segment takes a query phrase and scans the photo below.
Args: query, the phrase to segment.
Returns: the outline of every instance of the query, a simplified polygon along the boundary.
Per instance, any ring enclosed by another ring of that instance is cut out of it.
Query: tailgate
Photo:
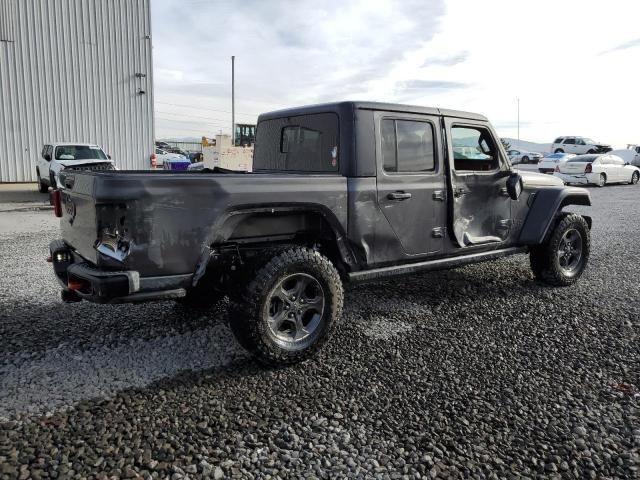
[[[97,237],[98,231],[96,219],[96,207],[94,195],[95,177],[91,175],[86,175],[80,172],[75,172],[71,174],[61,174],[61,182],[64,187],[61,192],[62,212],[63,216],[60,225],[62,236],[65,242],[85,258],[95,264],[97,255],[94,247]]]

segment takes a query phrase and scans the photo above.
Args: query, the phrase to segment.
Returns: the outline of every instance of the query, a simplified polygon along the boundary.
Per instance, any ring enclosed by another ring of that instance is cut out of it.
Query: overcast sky
[[[221,130],[230,132],[231,116],[230,56],[236,57],[236,122],[254,123],[258,113],[281,108],[330,101],[364,99],[468,110],[487,115],[502,136],[516,138],[517,101],[520,97],[520,139],[548,143],[560,135],[581,135],[618,145],[640,142],[640,27],[640,2],[633,0],[553,0],[405,0],[401,1],[267,0],[152,0],[156,123],[157,138],[213,136]]]

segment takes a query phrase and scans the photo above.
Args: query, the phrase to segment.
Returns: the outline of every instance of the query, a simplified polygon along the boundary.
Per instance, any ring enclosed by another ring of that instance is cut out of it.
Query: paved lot
[[[143,305],[97,306],[86,303],[63,305],[45,257],[48,241],[56,236],[57,223],[50,212],[3,212],[0,218],[0,478],[90,477],[219,478],[351,477],[358,476],[387,478],[496,477],[638,478],[640,474],[640,269],[640,187],[618,186],[591,190],[594,202],[593,252],[590,267],[579,285],[559,290],[535,284],[525,256],[439,273],[348,288],[344,319],[333,340],[316,359],[287,369],[267,371],[257,366],[238,348],[225,323],[224,304],[211,311],[189,312],[169,302]]]

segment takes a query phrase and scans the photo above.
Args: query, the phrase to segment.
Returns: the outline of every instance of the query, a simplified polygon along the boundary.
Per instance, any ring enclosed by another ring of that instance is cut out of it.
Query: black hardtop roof
[[[378,102],[358,101],[344,101],[342,102],[335,102],[296,107],[264,113],[259,116],[258,121],[293,116],[315,113],[330,112],[340,112],[353,111],[359,109],[389,111],[395,112],[437,115],[474,120],[485,121],[489,121],[486,117],[482,115],[474,113],[448,109],[398,104]]]

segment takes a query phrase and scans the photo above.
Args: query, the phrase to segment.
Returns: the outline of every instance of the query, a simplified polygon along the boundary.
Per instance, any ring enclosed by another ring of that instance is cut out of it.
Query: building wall
[[[60,141],[98,143],[113,158],[120,169],[147,169],[154,144],[152,56],[150,13],[150,0],[0,0],[0,182],[35,181],[35,161],[44,143]]]

